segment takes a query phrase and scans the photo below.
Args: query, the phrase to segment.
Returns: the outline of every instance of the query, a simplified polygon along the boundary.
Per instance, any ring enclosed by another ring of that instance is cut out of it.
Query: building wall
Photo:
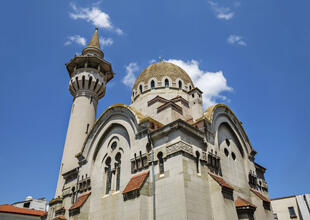
[[[250,148],[248,144],[234,123],[223,110],[210,127],[213,139],[207,139],[182,128],[173,128],[167,127],[159,134],[153,137],[155,157],[155,173],[156,211],[157,219],[165,220],[178,219],[214,219],[225,220],[238,219],[234,200],[239,196],[256,205],[255,220],[272,220],[272,212],[263,208],[262,200],[250,192],[247,175],[251,168],[255,172],[255,167],[249,156]],[[85,142],[81,154],[85,161],[79,169],[79,180],[87,175],[91,180],[91,194],[86,203],[82,206],[80,214],[70,218],[67,211],[66,218],[71,219],[105,219],[109,220],[116,219],[141,219],[145,220],[152,219],[152,202],[151,173],[143,187],[140,196],[125,201],[122,192],[132,176],[146,170],[151,170],[150,166],[135,173],[131,170],[131,160],[140,155],[148,155],[147,145],[148,141],[146,134],[141,134],[140,129],[131,112],[122,107],[115,107],[106,112],[97,123],[97,127]],[[221,185],[208,174],[210,170],[205,157],[210,153],[213,148],[221,159],[223,178],[234,187],[234,199],[228,199],[223,196]],[[117,152],[121,153],[121,169],[120,190],[116,191],[115,186],[115,175],[113,174],[111,191],[106,195],[106,161],[110,156],[112,169],[116,163],[115,158]],[[163,153],[165,173],[160,176],[157,156],[159,152]],[[68,210],[72,205],[72,196],[64,197],[62,205]],[[70,191],[70,187],[76,186],[77,179],[65,184],[65,188]],[[199,165],[199,171],[197,173],[196,152],[200,152]],[[222,123],[226,123],[232,129],[220,128]],[[223,150],[226,147],[230,152],[228,158]],[[231,160],[231,152],[235,152],[236,160]],[[230,145],[224,147],[227,138],[231,141]],[[116,148],[112,147],[112,142],[117,142]],[[261,192],[268,196],[268,192]]]
[[[30,203],[29,207],[28,207],[29,209],[33,209],[37,210],[46,211],[47,201],[44,199],[31,199],[33,200],[28,200],[27,202],[27,200],[22,202],[14,203],[13,206],[21,208],[25,208],[27,207],[24,207],[25,202],[26,203]]]
[[[305,195],[300,195],[296,196],[297,203],[299,210],[299,212],[301,219],[310,219],[310,194],[303,194]]]
[[[310,194],[305,194],[301,195],[286,197],[274,199],[272,201],[273,212],[277,214],[279,220],[293,219],[290,216],[289,212],[288,207],[294,207],[294,208],[297,218],[293,218],[296,219],[305,220],[310,219]]]
[[[300,220],[300,217],[298,212],[298,208],[295,195],[291,197],[285,198],[272,200],[271,202],[273,210],[273,212],[277,214],[279,220],[290,220],[292,219],[290,216],[289,212],[288,207],[294,207],[294,208],[297,218],[293,218],[296,220]]]
[[[41,217],[37,216],[21,215],[9,213],[0,213],[0,219],[3,220],[40,220],[40,218]]]

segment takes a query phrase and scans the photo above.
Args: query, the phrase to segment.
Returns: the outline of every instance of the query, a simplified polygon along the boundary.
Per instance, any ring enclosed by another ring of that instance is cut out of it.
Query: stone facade
[[[247,219],[272,220],[273,214],[268,197],[268,188],[264,175],[266,169],[254,162],[256,152],[253,148],[239,120],[226,105],[215,105],[203,112],[202,93],[192,82],[184,70],[165,62],[159,62],[148,67],[138,78],[133,89],[130,106],[120,104],[108,107],[96,121],[92,123],[89,132],[85,135],[85,123],[80,127],[78,116],[74,119],[78,126],[71,128],[72,112],[70,120],[62,163],[65,164],[69,161],[74,161],[66,171],[60,170],[56,196],[51,202],[47,219],[56,219],[61,217],[67,219],[144,219],[180,219],[214,219],[218,220]],[[92,115],[96,110],[96,106],[75,107],[78,114],[80,110],[76,108],[86,108]],[[238,197],[247,202],[236,203]],[[72,148],[69,141],[78,141]],[[79,93],[81,97],[90,98],[85,94]],[[156,77],[156,71],[160,71],[160,77]],[[70,129],[76,129],[73,137]],[[81,135],[78,139],[74,139],[80,131]],[[81,114],[81,124],[84,119]],[[82,71],[91,71],[90,68]],[[104,72],[103,76],[109,75]]]

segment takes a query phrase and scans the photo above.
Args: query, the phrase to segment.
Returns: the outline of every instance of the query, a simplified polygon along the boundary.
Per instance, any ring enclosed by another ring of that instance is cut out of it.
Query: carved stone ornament
[[[179,151],[183,151],[192,155],[193,155],[193,147],[181,141],[179,142],[177,142],[177,143],[166,147],[167,153],[167,155],[172,154]]]

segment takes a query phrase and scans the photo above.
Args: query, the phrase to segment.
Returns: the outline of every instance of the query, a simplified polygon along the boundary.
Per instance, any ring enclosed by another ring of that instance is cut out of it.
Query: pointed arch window
[[[159,163],[159,172],[161,175],[164,174],[164,166],[163,153],[161,152],[160,151],[157,155]]]
[[[182,89],[182,81],[179,81],[178,83],[179,89]]]
[[[155,87],[155,83],[153,79],[151,82],[151,89],[154,89]]]
[[[106,163],[106,179],[107,177],[106,186],[106,194],[110,194],[109,193],[111,189],[112,172],[111,167],[111,159],[109,156],[106,160],[105,165]]]
[[[199,164],[200,158],[200,154],[197,150],[196,155],[196,171],[199,175],[200,171]]]
[[[169,80],[167,79],[165,79],[165,88],[169,88]]]
[[[140,93],[142,93],[142,85],[139,86]]]
[[[117,153],[115,157],[116,165],[116,189],[115,187],[116,191],[119,191],[120,187],[120,181],[121,165],[121,154],[119,153]]]

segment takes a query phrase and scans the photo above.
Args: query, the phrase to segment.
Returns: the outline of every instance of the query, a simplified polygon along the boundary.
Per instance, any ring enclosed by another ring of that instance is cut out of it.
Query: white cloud
[[[237,35],[232,34],[227,38],[227,42],[230,44],[237,44],[243,46],[247,46],[246,42],[244,41],[242,37]]]
[[[85,46],[86,44],[86,40],[85,38],[80,36],[81,35],[72,35],[74,36],[69,36],[66,42],[65,43],[66,46],[72,44],[72,43],[76,43],[80,45]]]
[[[116,28],[115,30],[117,34],[122,35],[123,35],[123,30],[119,29],[121,28]]]
[[[122,36],[123,32],[120,28],[113,27],[115,26],[112,23],[109,15],[96,6],[94,6],[90,8],[78,8],[74,3],[70,3],[71,7],[73,11],[69,13],[70,17],[75,20],[80,19],[86,20],[86,21],[91,23],[95,26],[101,28],[102,28],[113,31]]]
[[[100,37],[99,41],[100,43],[100,45],[105,46],[110,46],[114,43],[112,38],[108,38]]]
[[[234,14],[234,12],[230,9],[232,8],[226,7],[220,7],[217,2],[212,1],[208,1],[209,4],[216,15],[216,16],[218,19],[229,20],[233,18]]]
[[[132,87],[135,81],[136,77],[136,73],[139,69],[138,65],[136,64],[138,63],[132,62],[130,63],[126,66],[125,65],[126,71],[126,76],[123,78],[122,82],[126,85],[130,87]]]
[[[211,72],[205,71],[200,69],[198,61],[194,60],[186,61],[173,59],[165,60],[176,65],[177,65],[187,72],[193,81],[196,86],[203,91],[203,97],[204,107],[208,107],[217,103],[217,100],[221,100],[223,101],[227,100],[227,96],[221,94],[226,91],[231,91],[234,89],[227,85],[227,81],[224,76],[222,71],[215,72]]]

